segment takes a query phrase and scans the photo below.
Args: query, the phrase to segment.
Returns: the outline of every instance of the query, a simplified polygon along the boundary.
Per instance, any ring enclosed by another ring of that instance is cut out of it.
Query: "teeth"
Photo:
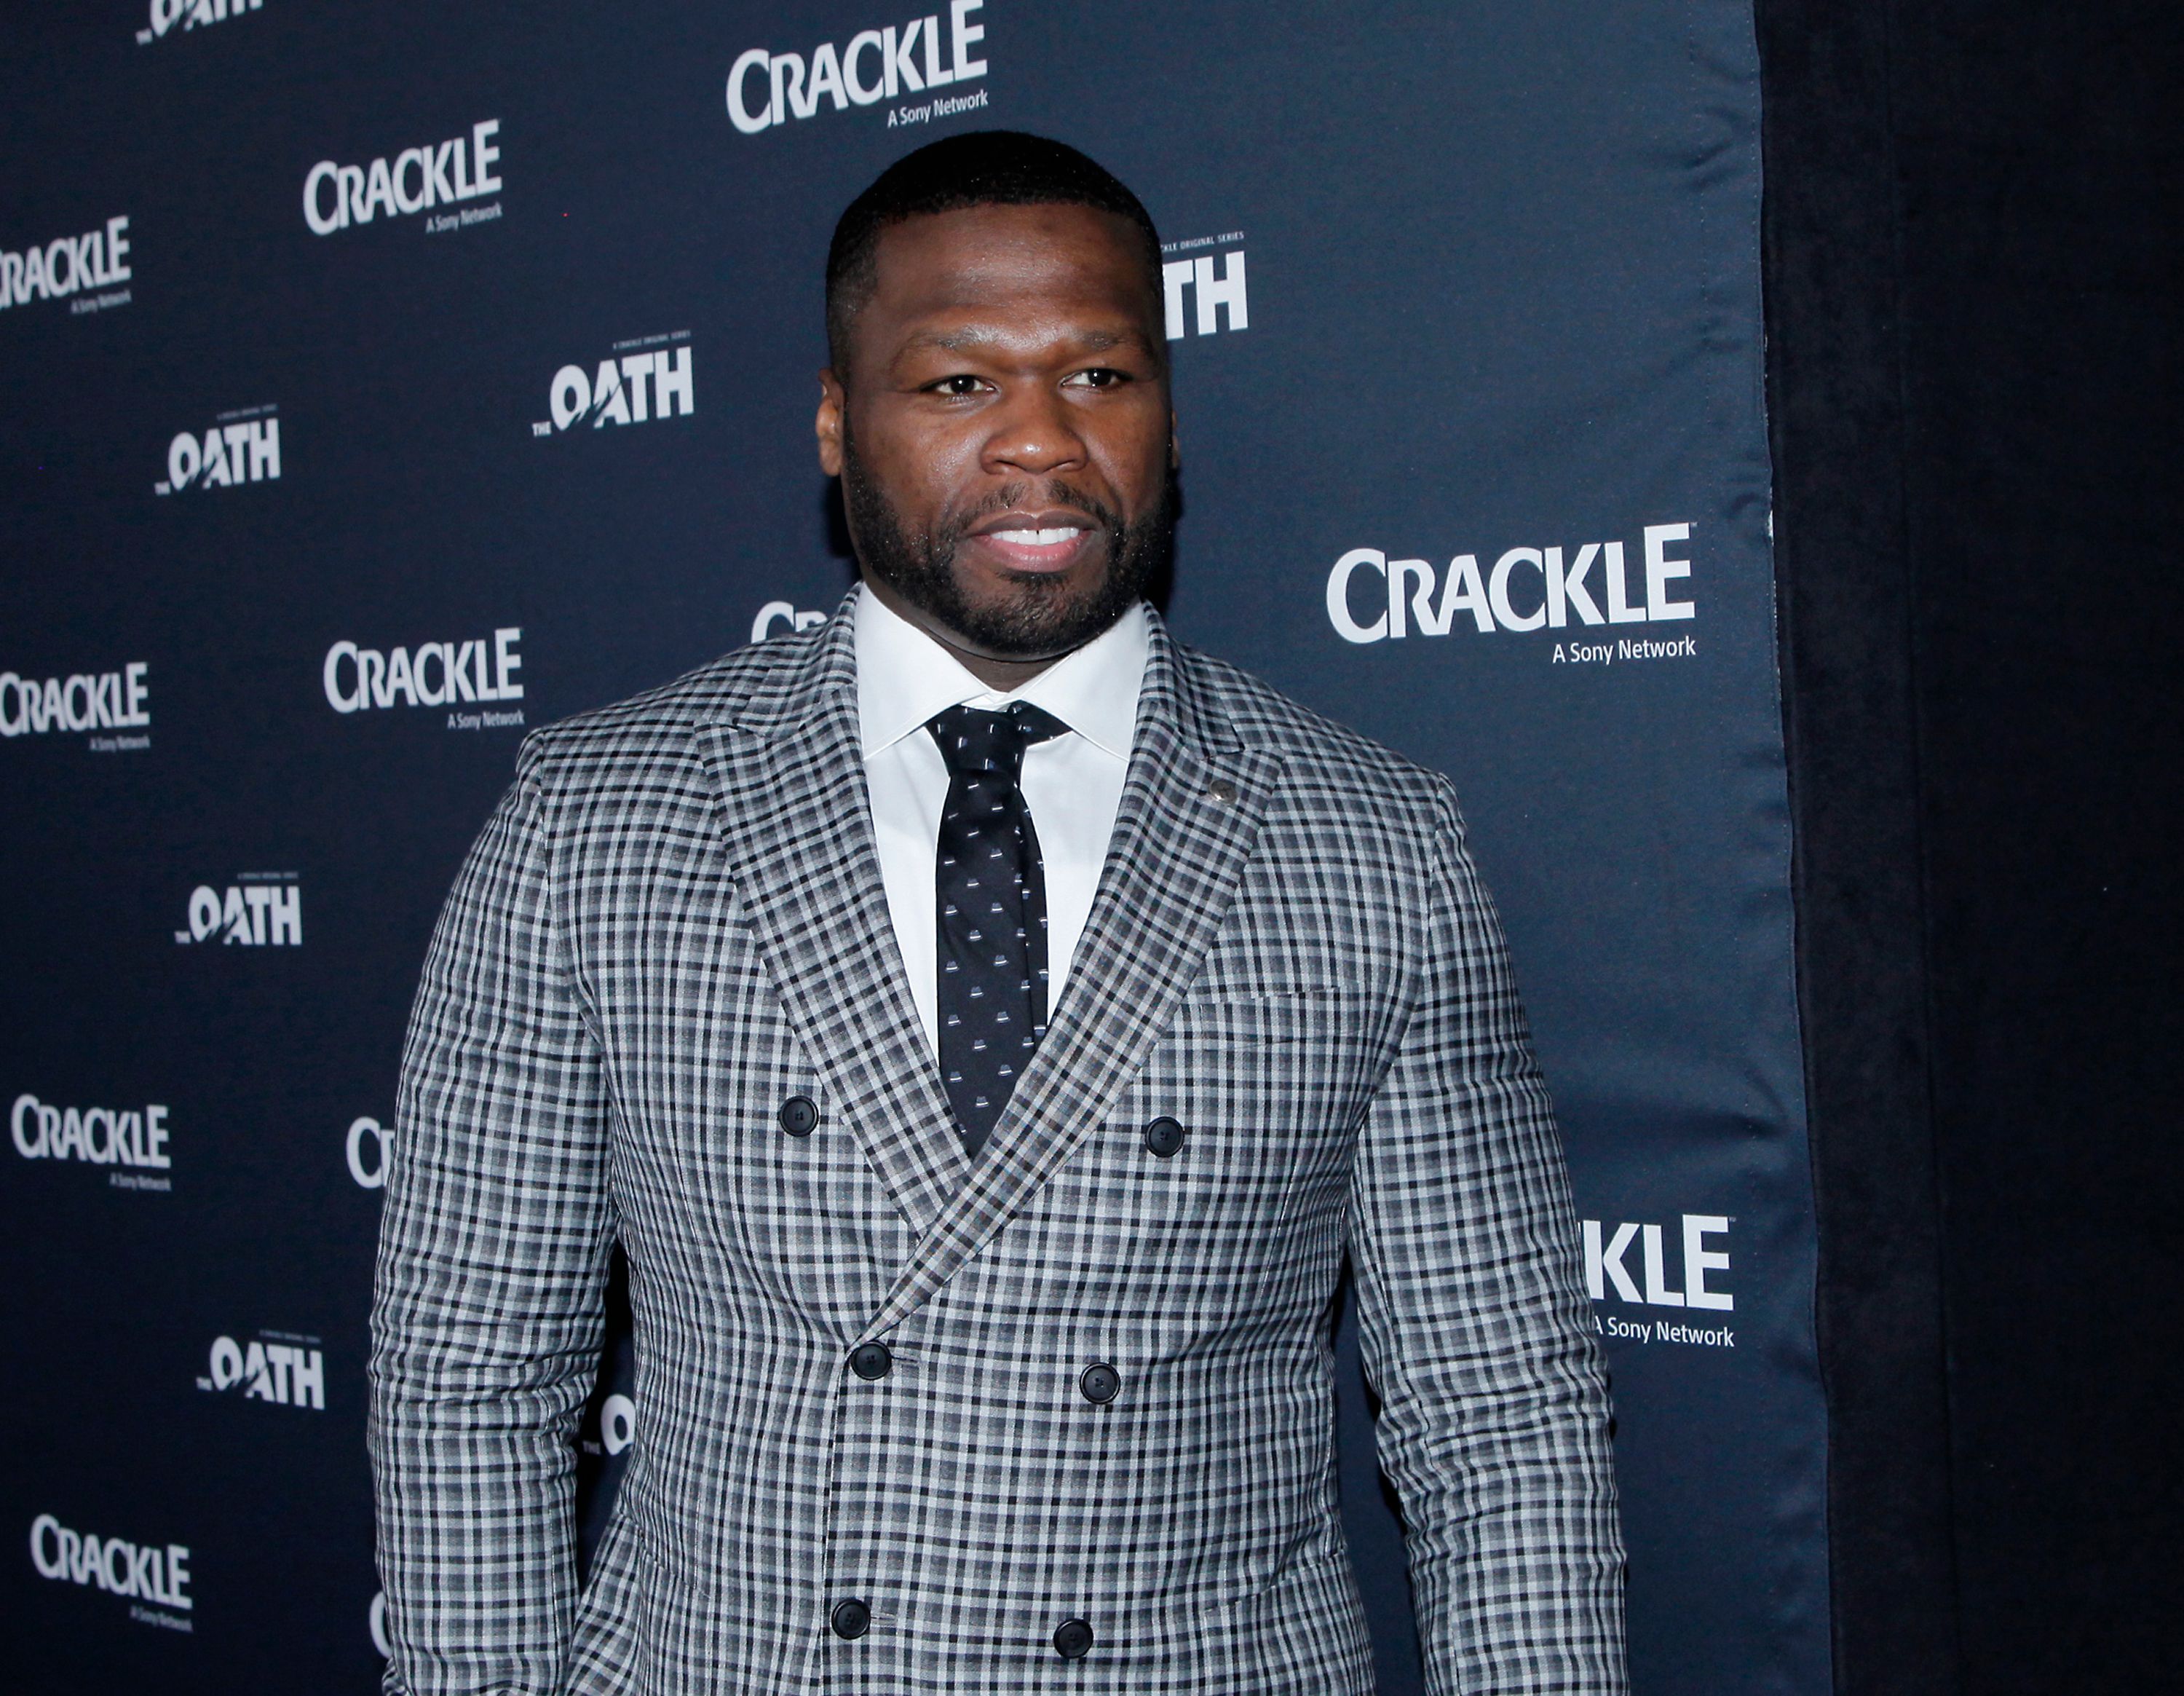
[[[1082,527],[1064,527],[1052,528],[1004,530],[993,533],[996,539],[1019,545],[1051,546],[1071,541],[1084,533]]]

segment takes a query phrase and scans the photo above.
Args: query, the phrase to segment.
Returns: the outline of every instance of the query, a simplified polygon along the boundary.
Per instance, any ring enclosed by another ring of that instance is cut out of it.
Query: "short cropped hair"
[[[830,360],[838,374],[845,371],[850,326],[875,287],[877,243],[886,228],[915,217],[983,205],[1064,204],[1091,207],[1128,220],[1140,232],[1148,291],[1156,302],[1162,295],[1161,247],[1155,224],[1139,198],[1117,177],[1083,153],[1061,142],[1023,132],[996,130],[960,133],[925,145],[892,164],[842,213],[830,243],[826,276],[826,315]]]

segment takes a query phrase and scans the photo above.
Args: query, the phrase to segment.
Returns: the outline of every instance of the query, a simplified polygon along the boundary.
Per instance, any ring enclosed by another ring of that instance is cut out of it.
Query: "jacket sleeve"
[[[1406,1033],[1361,1132],[1352,1199],[1352,1247],[1366,1370],[1384,1402],[1378,1431],[1383,1465],[1401,1494],[1428,1691],[1435,1696],[1624,1693],[1623,1567],[1602,1373],[1581,1287],[1574,1213],[1551,1103],[1531,1049],[1496,917],[1468,857],[1453,796],[1443,786],[1425,905],[1424,970]]]
[[[426,960],[405,1045],[379,1250],[371,1327],[370,1438],[391,1659],[384,1688],[400,1696],[467,1693],[543,1696],[559,1688],[576,1599],[573,1524],[575,1428],[598,1369],[604,1281],[614,1230],[606,1181],[606,1123],[600,1051],[581,1012],[550,880],[542,794],[531,749],[516,780],[471,851],[444,907]]]

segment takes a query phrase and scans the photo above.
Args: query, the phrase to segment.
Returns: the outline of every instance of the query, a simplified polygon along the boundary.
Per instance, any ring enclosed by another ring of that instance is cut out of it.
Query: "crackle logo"
[[[348,1170],[356,1186],[367,1190],[382,1190],[387,1180],[392,1132],[372,1116],[360,1116],[352,1121],[345,1137],[345,1151]]]
[[[1728,1216],[1684,1214],[1673,1238],[1669,1227],[1653,1223],[1619,1222],[1610,1229],[1594,1219],[1580,1221],[1587,1292],[1596,1303],[1613,1298],[1624,1306],[1728,1314],[1736,1310],[1735,1296],[1724,1285],[1732,1269],[1732,1257],[1725,1247],[1710,1247],[1712,1239],[1727,1239],[1735,1221]],[[1693,1325],[1652,1316],[1639,1318],[1609,1313],[1595,1318],[1601,1335],[1645,1343],[1656,1342],[1734,1349],[1734,1331],[1724,1323]],[[1680,1267],[1670,1264],[1670,1241],[1680,1248]],[[1640,1252],[1635,1272],[1628,1259],[1634,1244]]]
[[[1639,547],[1640,574],[1633,577],[1624,541],[1590,542],[1576,547],[1521,545],[1507,549],[1483,572],[1479,555],[1456,555],[1440,573],[1426,558],[1399,559],[1372,546],[1352,549],[1337,559],[1325,582],[1326,615],[1337,634],[1350,644],[1368,644],[1410,637],[1443,638],[1456,631],[1529,633],[1695,618],[1695,602],[1679,593],[1689,587],[1693,563],[1685,552],[1694,527],[1687,522],[1644,526]],[[1685,657],[1696,654],[1695,637],[1555,642],[1551,662],[1609,665],[1619,661]]]
[[[822,610],[799,610],[788,600],[775,600],[766,603],[757,612],[751,628],[750,641],[756,644],[778,634],[811,630],[825,623],[829,615]]]
[[[502,149],[493,141],[501,127],[498,119],[473,124],[470,136],[403,149],[392,158],[375,158],[367,167],[321,160],[306,175],[302,206],[309,228],[321,237],[374,220],[382,212],[390,218],[411,215],[500,192],[504,180],[493,171]],[[500,217],[497,204],[433,215],[426,226],[428,234]]]
[[[789,121],[811,119],[826,106],[838,112],[973,81],[987,75],[987,60],[971,55],[987,34],[983,24],[972,22],[972,14],[983,10],[983,0],[951,0],[944,26],[939,13],[857,33],[839,47],[829,41],[805,53],[753,47],[737,58],[726,81],[727,113],[738,131],[752,136]],[[916,125],[986,108],[986,89],[964,95],[937,97],[919,103],[889,106],[887,127]]]
[[[136,42],[143,45],[165,36],[178,28],[185,31],[242,16],[247,12],[262,9],[264,0],[150,0],[150,28],[136,31]]]
[[[134,269],[125,260],[132,246],[125,233],[131,219],[126,215],[109,218],[103,227],[75,236],[65,236],[18,251],[0,250],[0,310],[35,301],[75,297],[70,312],[93,311],[129,304],[131,292],[112,286],[132,280]]]
[[[150,1103],[140,1108],[64,1107],[43,1102],[34,1094],[24,1091],[14,1099],[9,1114],[9,1134],[15,1151],[24,1159],[109,1167],[109,1183],[115,1188],[170,1191],[170,1178],[150,1175],[172,1169],[167,1106]]]
[[[444,707],[460,704],[511,701],[523,699],[525,689],[513,676],[524,664],[517,650],[522,633],[520,626],[497,628],[489,639],[421,643],[414,649],[398,645],[387,653],[345,639],[332,645],[322,663],[322,687],[328,705],[343,716],[402,706]],[[446,727],[455,731],[523,727],[523,710],[502,707],[469,712],[450,711]]]
[[[189,1594],[191,1548],[176,1543],[157,1545],[80,1532],[62,1525],[54,1515],[41,1513],[31,1523],[28,1547],[34,1568],[43,1579],[96,1587],[114,1595],[157,1607],[131,1606],[132,1620],[189,1632],[193,1622],[181,1615],[193,1610],[194,1600]]]
[[[206,944],[216,940],[223,946],[294,947],[304,942],[300,884],[296,873],[242,873],[224,890],[202,884],[192,890],[187,901],[187,928],[173,933],[177,945]]]
[[[154,493],[163,497],[191,488],[212,489],[281,478],[281,437],[277,408],[270,404],[220,414],[201,438],[194,431],[182,431],[171,438],[166,456],[167,478],[153,484]]]
[[[589,375],[582,365],[566,364],[554,373],[548,390],[551,420],[533,422],[533,437],[549,437],[583,423],[593,429],[642,423],[695,413],[694,356],[688,330],[617,343]]]
[[[1242,232],[1164,243],[1162,271],[1166,338],[1173,342],[1194,332],[1200,338],[1219,333],[1224,319],[1229,332],[1249,328],[1247,271]]]
[[[148,728],[153,721],[147,703],[151,691],[147,678],[148,662],[129,662],[118,671],[39,679],[22,677],[12,671],[0,672],[0,739],[53,732]],[[149,737],[93,738],[93,747],[149,747]]]
[[[245,1346],[224,1335],[214,1339],[209,1352],[209,1373],[196,1379],[198,1390],[224,1394],[240,1389],[242,1400],[261,1400],[273,1405],[321,1411],[326,1408],[324,1358],[317,1338],[261,1331]]]

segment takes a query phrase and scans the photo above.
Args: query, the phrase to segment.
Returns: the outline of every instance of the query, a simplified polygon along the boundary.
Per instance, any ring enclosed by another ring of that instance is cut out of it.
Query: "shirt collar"
[[[1127,762],[1134,742],[1137,709],[1150,641],[1144,603],[1135,602],[1111,628],[1013,691],[998,694],[971,673],[939,644],[860,587],[853,615],[861,753],[867,759],[922,728],[935,714],[950,706],[967,704],[996,711],[1019,700],[1039,706],[1115,758]]]

